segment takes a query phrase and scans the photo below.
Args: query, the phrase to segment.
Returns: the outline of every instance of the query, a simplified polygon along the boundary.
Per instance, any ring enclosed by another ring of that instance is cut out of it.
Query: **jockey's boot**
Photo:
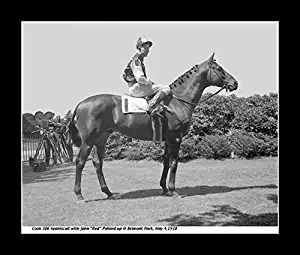
[[[154,115],[156,113],[155,110],[156,106],[168,95],[164,92],[162,91],[159,91],[151,100],[149,103],[148,107],[146,111],[150,116]]]

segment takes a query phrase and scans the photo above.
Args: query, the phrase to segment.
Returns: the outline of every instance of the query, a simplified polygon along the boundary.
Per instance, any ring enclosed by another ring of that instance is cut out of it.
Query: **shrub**
[[[223,135],[206,135],[198,145],[197,144],[198,157],[203,157],[209,159],[218,159],[229,158],[231,153],[229,141],[227,137]]]
[[[229,96],[217,95],[197,106],[193,115],[190,133],[187,136],[201,135],[199,136],[210,135],[224,135],[231,129],[236,129],[269,135],[274,137],[277,136],[278,116],[278,93],[271,93],[268,95],[255,95],[245,98],[243,97],[239,98],[234,95]],[[211,94],[207,93],[203,95],[202,100]]]
[[[259,135],[253,132],[248,133],[244,131],[236,130],[231,136],[225,135],[205,135],[204,137],[200,137],[199,136],[197,140],[196,137],[187,139],[182,143],[180,155],[181,155],[180,160],[182,161],[186,161],[198,158],[215,159],[221,159],[230,158],[232,152],[234,152],[237,157],[241,157],[249,159],[251,158],[265,156],[277,156],[278,150],[277,138],[273,138],[269,136],[265,135]]]
[[[266,148],[265,146],[263,153],[262,151],[261,154],[263,156],[277,156],[278,154],[278,138],[262,134],[252,134],[254,135],[261,140],[266,144]]]
[[[179,155],[180,155],[180,161],[186,161],[198,158],[217,159],[229,158],[231,153],[230,144],[227,136],[221,135],[207,135],[203,137],[191,137],[183,141],[181,147]]]
[[[221,159],[230,158],[231,152],[235,153],[236,157],[240,157],[249,159],[264,156],[277,156],[278,152],[278,139],[266,135],[258,134],[251,132],[247,133],[246,131],[236,130],[231,136],[225,135],[206,135],[202,137],[198,136],[184,138],[179,151],[179,162],[186,162],[197,158],[216,159]],[[106,160],[116,160],[120,159],[137,160],[148,159],[146,160],[163,161],[164,143],[154,143],[150,141],[145,141],[133,140],[125,143],[122,137],[119,141],[115,141],[108,145],[106,149]],[[122,140],[124,143],[120,144]]]
[[[206,134],[208,135],[219,134],[223,134],[227,133],[230,128],[230,124],[234,117],[234,108],[232,104],[232,98],[228,97],[217,95],[206,101],[198,106],[195,110],[192,120],[191,131],[190,130],[191,135],[200,135],[202,136]],[[211,94],[203,94],[203,100]]]
[[[254,95],[249,97],[242,101],[240,105],[235,109],[235,117],[231,124],[231,128],[243,130],[249,132],[254,132],[258,134],[263,134],[275,137],[277,134],[278,118],[278,114],[277,93],[271,93],[268,95],[261,96],[259,95]]]
[[[231,148],[234,153],[239,157],[244,157],[248,159],[256,157],[267,156],[276,156],[277,154],[277,145],[276,138],[274,139],[268,139],[264,136],[265,139],[261,139],[264,137],[257,137],[257,135],[253,132],[247,133],[239,131],[231,137]]]
[[[128,150],[124,151],[124,153],[123,154],[126,159],[131,160],[142,160],[147,158],[147,155],[142,151],[138,148],[131,148]]]
[[[105,159],[109,160],[124,159],[125,157],[123,154],[123,153],[128,145],[128,138],[127,138],[123,135],[117,132],[113,132],[109,137],[106,144],[105,157]]]
[[[130,139],[118,133],[113,133],[111,138],[108,140],[106,148],[106,159],[110,160],[115,159],[123,159],[125,158],[129,160],[141,160],[145,159],[154,160],[162,160],[163,150],[164,152],[164,146],[162,143],[158,143],[154,144],[153,142],[147,141],[141,141],[134,139]]]
[[[179,160],[180,162],[184,162],[195,159],[199,157],[198,151],[196,146],[197,146],[198,141],[197,137],[190,137],[186,139],[183,139],[180,149],[179,154]]]
[[[33,114],[29,113],[26,113],[22,114],[22,130],[23,134],[30,134],[32,132],[37,130],[35,118]]]

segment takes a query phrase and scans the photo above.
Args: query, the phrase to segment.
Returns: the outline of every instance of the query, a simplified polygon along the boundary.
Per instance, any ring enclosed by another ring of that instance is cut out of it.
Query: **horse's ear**
[[[215,53],[215,51],[210,58],[209,61],[213,61]]]

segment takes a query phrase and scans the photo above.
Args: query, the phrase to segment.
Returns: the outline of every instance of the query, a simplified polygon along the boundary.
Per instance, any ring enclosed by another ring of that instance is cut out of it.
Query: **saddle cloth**
[[[136,113],[140,112],[141,113],[145,113],[148,106],[146,99],[142,98],[138,98],[125,95],[123,95],[121,96],[122,100],[122,112],[125,113]]]

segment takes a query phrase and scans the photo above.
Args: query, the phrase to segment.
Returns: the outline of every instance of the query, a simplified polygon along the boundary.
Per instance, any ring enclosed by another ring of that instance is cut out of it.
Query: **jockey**
[[[136,47],[138,51],[130,61],[124,71],[123,78],[128,83],[130,95],[134,97],[143,97],[150,96],[156,93],[156,94],[150,101],[147,109],[147,113],[151,115],[154,113],[153,111],[156,107],[170,92],[170,87],[168,86],[160,85],[156,84],[147,78],[145,67],[143,62],[144,58],[148,56],[149,50],[152,45],[151,41],[140,37],[137,42]]]

